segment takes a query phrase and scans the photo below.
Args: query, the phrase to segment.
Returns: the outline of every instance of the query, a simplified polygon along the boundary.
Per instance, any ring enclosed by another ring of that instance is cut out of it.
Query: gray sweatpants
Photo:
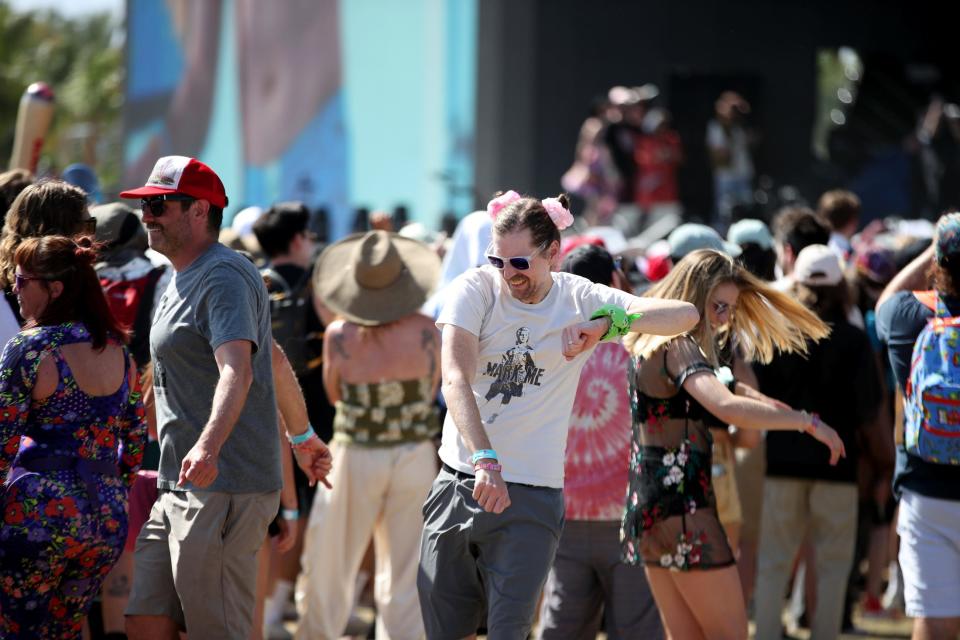
[[[474,479],[466,474],[457,475],[441,468],[423,507],[424,521],[417,586],[426,634],[430,640],[456,640],[474,633],[486,617],[488,637],[500,640],[524,640],[530,631],[538,599],[556,551],[563,523],[564,504],[561,490],[508,483],[511,505],[501,514],[486,513],[472,497]]]

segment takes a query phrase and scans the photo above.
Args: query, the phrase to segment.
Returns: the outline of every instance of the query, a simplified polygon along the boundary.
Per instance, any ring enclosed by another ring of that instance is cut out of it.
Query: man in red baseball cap
[[[135,578],[126,613],[129,638],[176,638],[183,629],[198,638],[241,638],[249,636],[255,602],[256,552],[267,537],[267,527],[278,511],[281,470],[271,356],[272,341],[268,294],[258,271],[249,260],[216,241],[227,198],[221,181],[209,167],[193,158],[172,155],[158,160],[145,187],[121,192],[124,198],[139,198],[150,246],[170,259],[175,272],[156,309],[149,338],[161,454],[158,475],[158,498],[138,537],[135,554]],[[303,434],[292,434],[299,447],[322,449],[311,429]]]

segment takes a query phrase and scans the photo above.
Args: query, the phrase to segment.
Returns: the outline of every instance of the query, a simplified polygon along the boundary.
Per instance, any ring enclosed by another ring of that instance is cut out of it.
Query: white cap
[[[254,223],[264,214],[264,210],[258,206],[249,206],[236,213],[232,221],[231,228],[237,235],[242,237],[251,234]]]
[[[816,244],[808,246],[801,250],[796,259],[792,276],[797,282],[810,286],[831,286],[839,284],[843,278],[843,271],[839,256],[830,248],[825,245]]]

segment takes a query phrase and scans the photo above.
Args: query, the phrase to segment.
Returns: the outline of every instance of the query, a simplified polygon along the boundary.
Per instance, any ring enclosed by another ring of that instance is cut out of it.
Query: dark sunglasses
[[[149,214],[154,217],[159,217],[163,215],[165,210],[164,201],[192,202],[196,199],[189,196],[174,194],[167,194],[141,199],[141,210],[143,214]]]
[[[97,218],[89,218],[80,220],[77,225],[78,230],[77,235],[95,235],[97,223]]]
[[[38,276],[27,276],[19,273],[15,273],[15,282],[14,282],[16,290],[23,290],[27,282],[32,281],[44,281],[49,279],[44,277]]]
[[[489,252],[489,248],[485,255],[490,264],[496,268],[502,270],[507,262],[516,270],[524,271],[530,268],[532,259],[537,255],[542,252],[543,247],[539,247],[533,254],[526,256],[518,256],[508,258],[497,256]]]
[[[729,304],[722,302],[715,302],[711,304],[713,304],[714,310],[717,315],[721,315],[729,310],[732,312],[731,306]]]

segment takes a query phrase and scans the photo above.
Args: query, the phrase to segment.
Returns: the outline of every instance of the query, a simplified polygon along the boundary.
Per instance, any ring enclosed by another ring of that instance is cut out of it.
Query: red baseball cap
[[[222,181],[210,167],[196,159],[183,156],[166,156],[158,159],[145,186],[119,193],[121,198],[132,199],[171,194],[182,194],[198,199],[208,200],[212,205],[222,208],[227,206],[228,201]]]

